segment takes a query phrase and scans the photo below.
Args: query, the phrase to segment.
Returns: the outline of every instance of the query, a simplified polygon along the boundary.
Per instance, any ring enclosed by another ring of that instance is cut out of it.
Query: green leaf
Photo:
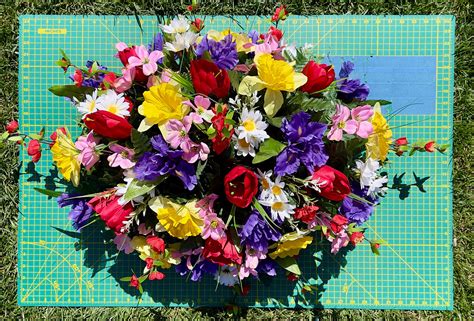
[[[301,275],[301,271],[296,261],[293,257],[289,257],[281,258],[277,257],[275,260],[282,268],[296,275]]]
[[[376,255],[380,255],[380,253],[376,245],[376,243],[372,243],[370,244],[372,253],[374,253]]]
[[[84,99],[86,94],[92,94],[94,88],[90,87],[78,87],[75,85],[57,85],[49,88],[47,89],[51,92],[56,96],[72,98],[76,97],[79,101]]]
[[[383,100],[366,100],[364,101],[360,101],[356,102],[356,106],[369,105],[373,106],[377,103],[378,103],[382,106],[385,105],[389,105],[393,103],[391,101]]]
[[[227,73],[228,73],[233,90],[237,92],[240,84],[241,78],[242,80],[241,73],[234,71],[229,70]]]
[[[10,141],[15,142],[19,141],[21,141],[24,139],[20,136],[10,136],[12,137],[8,137],[7,140]]]
[[[9,136],[9,132],[7,131],[5,131],[5,133],[4,131],[0,137],[0,141],[6,140]]]
[[[133,179],[124,195],[123,198],[127,202],[139,196],[143,195],[147,193],[156,187],[163,179],[162,177],[157,181],[148,182],[144,181],[140,181],[136,179]]]
[[[252,161],[253,164],[257,164],[276,156],[286,147],[286,145],[272,138],[268,138],[270,139],[265,140],[261,146],[260,147],[259,151],[256,155]]]
[[[297,92],[288,100],[288,104],[294,106],[296,109],[296,111],[300,111],[300,110],[308,112],[319,112],[332,113],[335,109],[335,105],[333,101],[327,99],[319,98],[315,98],[310,96],[305,93],[301,92]]]
[[[148,279],[148,274],[147,274],[140,276],[138,279],[140,283],[142,283],[146,280]]]
[[[40,193],[51,197],[58,197],[63,194],[63,192],[55,191],[47,189],[37,188],[36,187],[33,189]]]
[[[269,123],[271,125],[275,127],[280,128],[282,123],[283,117],[274,117],[272,118],[268,117],[267,120]]]
[[[206,133],[209,137],[210,138],[212,139],[216,134],[216,130],[213,126],[209,126],[206,132]]]
[[[143,295],[143,288],[141,284],[139,284],[138,289],[141,295],[142,293]]]
[[[125,282],[129,282],[131,279],[131,277],[123,277],[118,280]]]
[[[207,164],[207,159],[206,161],[202,162],[204,161],[199,161],[197,165],[196,174],[197,178],[199,179],[199,178]]]
[[[63,49],[59,49],[61,54],[63,58],[69,62],[70,62],[70,61],[69,57],[68,57]]]
[[[151,149],[150,140],[147,135],[135,129],[132,129],[131,139],[133,146],[136,160],[140,156],[145,152],[150,150]]]

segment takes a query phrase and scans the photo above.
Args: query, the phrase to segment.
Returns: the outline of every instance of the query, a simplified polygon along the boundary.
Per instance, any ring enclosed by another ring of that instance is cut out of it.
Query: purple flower
[[[261,216],[258,211],[254,210],[251,213],[246,222],[242,227],[239,233],[241,240],[241,244],[251,248],[258,251],[267,251],[268,249],[269,242],[272,241],[276,242],[281,238],[281,234],[277,231],[271,228],[265,220]]]
[[[256,30],[251,30],[250,32],[249,30],[248,36],[252,41],[252,43],[256,44],[260,38],[260,33]]]
[[[72,222],[74,228],[79,231],[87,224],[87,222],[93,213],[93,209],[87,204],[87,200],[83,198],[71,199],[67,199],[78,195],[74,194],[62,193],[57,199],[58,206],[62,208],[67,206],[71,206],[71,210],[69,213],[68,217]]]
[[[360,225],[369,219],[372,214],[373,210],[373,205],[365,202],[354,199],[347,195],[343,200],[339,210],[351,223],[353,222]],[[378,198],[372,197],[366,195],[366,189],[362,190],[357,182],[353,182],[351,186],[352,193],[360,197],[365,199],[369,202],[374,204],[378,204]]]
[[[283,119],[281,128],[289,145],[277,156],[275,169],[275,173],[280,176],[294,174],[298,169],[301,163],[312,173],[316,167],[322,166],[327,162],[328,158],[322,138],[327,128],[324,124],[310,121],[311,116],[308,113],[300,112],[292,116],[291,120]]]
[[[178,177],[183,183],[188,190],[193,190],[197,182],[196,172],[193,165],[188,163],[182,159],[183,151],[179,150],[171,150],[164,140],[161,135],[156,135],[151,140],[152,147],[154,148],[155,152],[145,152],[138,161],[134,169],[137,179],[150,181],[155,180],[164,175],[172,175]]]
[[[83,79],[82,84],[83,87],[88,87],[99,88],[102,83],[105,76],[105,73],[96,73],[95,75],[91,76],[90,76],[83,72],[81,72],[82,74]],[[93,67],[94,61],[89,60],[86,62],[86,66],[89,70]],[[98,67],[98,70],[106,71],[107,67],[103,66],[98,63],[97,62]],[[74,81],[74,76],[70,74],[69,78]]]
[[[365,84],[362,83],[360,79],[350,79],[348,78],[350,74],[354,69],[354,64],[349,61],[345,61],[342,66],[339,73],[339,78],[343,79],[337,82],[338,92],[338,96],[341,100],[346,101],[358,100],[362,101],[366,100],[369,93],[369,87]]]
[[[269,276],[276,276],[277,274],[276,270],[277,266],[276,262],[274,260],[267,258],[267,259],[260,261],[256,269],[259,274],[265,274]]]
[[[186,275],[191,272],[190,279],[193,281],[200,281],[204,273],[211,275],[214,275],[218,270],[218,265],[207,260],[202,260],[197,263],[198,255],[192,255],[186,259],[182,259],[180,264],[176,265],[176,272],[182,276]]]
[[[208,51],[213,61],[219,68],[224,69],[232,69],[237,65],[238,61],[238,56],[236,48],[236,43],[232,41],[232,35],[229,34],[220,41],[208,39],[206,35],[198,45],[196,49],[196,53],[199,58],[203,56],[206,51]]]

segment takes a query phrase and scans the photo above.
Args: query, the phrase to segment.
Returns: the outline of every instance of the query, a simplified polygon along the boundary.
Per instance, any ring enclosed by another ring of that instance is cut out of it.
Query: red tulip
[[[341,172],[327,165],[324,165],[315,171],[312,176],[312,180],[316,180],[320,188],[320,195],[330,200],[335,201],[342,201],[345,197],[351,193],[350,185],[347,177]]]
[[[301,72],[308,77],[307,81],[301,88],[302,91],[311,94],[324,89],[328,87],[334,81],[335,77],[335,73],[334,69],[332,65],[320,64],[315,63],[312,59],[305,66]]]
[[[151,246],[153,250],[159,254],[164,252],[165,250],[165,244],[164,240],[157,236],[149,236],[146,238],[146,242]]]
[[[85,124],[89,129],[94,130],[95,133],[102,136],[106,138],[115,139],[125,139],[130,137],[131,133],[132,127],[125,118],[119,116],[107,111],[100,110],[93,113],[87,115],[84,121]]]
[[[99,195],[91,199],[88,204],[100,217],[110,229],[117,233],[121,233],[121,229],[124,225],[123,221],[126,221],[128,217],[134,210],[134,209],[130,202],[122,206],[118,203],[119,197],[114,194],[109,196]]]
[[[223,98],[228,96],[230,88],[230,79],[226,70],[224,69],[219,69],[217,65],[205,59],[198,59],[196,60],[192,60],[190,70],[193,85],[196,92],[208,96],[214,96],[218,98]]]
[[[230,236],[226,236],[228,237],[223,237],[218,240],[215,240],[211,238],[206,239],[206,240],[202,254],[203,257],[212,262],[221,266],[225,265],[238,264],[242,264],[242,256],[237,250]]]
[[[244,208],[248,207],[251,203],[258,190],[258,179],[255,173],[247,168],[239,165],[233,168],[224,178],[224,187],[226,196],[229,201],[230,202],[240,208]]]

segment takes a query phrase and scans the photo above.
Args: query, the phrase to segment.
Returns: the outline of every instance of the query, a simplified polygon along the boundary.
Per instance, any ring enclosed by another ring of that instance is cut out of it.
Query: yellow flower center
[[[96,102],[94,101],[92,101],[89,106],[89,111],[92,112],[93,112],[93,111],[95,107]]]
[[[346,122],[342,121],[338,123],[338,128],[341,129],[345,128],[345,123]]]
[[[245,120],[242,124],[244,128],[248,131],[252,131],[256,129],[256,125],[254,121],[252,119],[249,119]]]
[[[113,104],[108,106],[108,111],[111,113],[116,114],[118,112],[118,108],[117,105]]]
[[[284,210],[285,207],[283,202],[278,201],[278,202],[273,203],[272,208],[272,209],[276,211],[280,211]]]
[[[261,182],[262,185],[264,189],[269,189],[270,187],[268,180],[265,178],[263,178]]]
[[[250,143],[246,142],[246,140],[244,139],[239,139],[239,145],[242,147],[246,148],[250,146]]]
[[[213,220],[210,225],[213,229],[216,229],[218,225],[218,222],[215,220]]]
[[[280,187],[276,185],[272,187],[272,192],[273,194],[279,196],[277,195],[281,195],[282,191]]]

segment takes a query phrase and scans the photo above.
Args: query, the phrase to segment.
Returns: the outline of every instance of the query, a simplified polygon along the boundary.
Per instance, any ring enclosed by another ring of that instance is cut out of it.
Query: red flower
[[[196,92],[208,96],[214,96],[218,98],[223,98],[228,95],[230,88],[230,79],[226,70],[224,69],[219,69],[217,65],[205,59],[198,59],[196,60],[192,60],[190,70],[193,85]]]
[[[316,214],[316,213],[319,209],[319,207],[315,206],[303,206],[305,207],[295,209],[295,212],[293,216],[296,219],[308,224],[313,220]]]
[[[48,145],[51,147],[52,147],[56,141],[57,137],[57,130],[59,130],[65,135],[67,135],[67,131],[65,127],[60,127],[50,135],[50,138],[52,141],[53,142]]]
[[[232,135],[233,137],[234,129],[229,127],[231,126],[225,123],[226,116],[227,112],[227,107],[224,105],[221,112],[215,111],[216,115],[211,119],[213,126],[216,130],[216,135],[212,139],[212,144],[213,142],[212,148],[214,152],[218,155],[225,151],[229,147]],[[223,129],[225,128],[230,132],[227,138],[223,133]]]
[[[288,15],[288,12],[285,5],[281,5],[280,7],[276,8],[274,13],[271,19],[272,22],[278,22],[276,21],[282,20],[282,21],[286,19]]]
[[[146,242],[151,246],[154,251],[160,254],[164,252],[165,250],[165,244],[164,240],[157,236],[149,236],[146,238]]]
[[[132,127],[125,118],[119,116],[107,111],[100,110],[86,116],[84,120],[85,125],[91,130],[94,130],[95,133],[104,137],[112,139],[125,139],[130,137],[131,133]]]
[[[330,200],[335,201],[342,201],[351,191],[348,179],[343,173],[327,165],[324,165],[315,171],[312,176],[312,180],[318,180],[319,185],[321,190],[320,195]]]
[[[32,161],[33,163],[37,163],[41,157],[41,146],[38,140],[34,139],[29,141],[27,149],[27,154],[32,157]]]
[[[268,32],[270,34],[274,37],[276,41],[280,41],[281,40],[283,36],[283,32],[279,29],[278,29],[273,26],[271,26]]]
[[[121,228],[125,225],[123,223],[134,209],[130,202],[122,206],[118,203],[119,197],[114,194],[109,196],[99,195],[91,199],[88,203],[93,209],[100,217],[110,229],[117,233],[121,233]]]
[[[339,233],[348,222],[348,219],[345,217],[341,215],[337,214],[332,219],[330,223],[331,230],[335,233]]]
[[[135,274],[133,275],[132,275],[129,285],[129,286],[133,287],[137,289],[139,289],[140,285],[139,279],[137,278]]]
[[[5,127],[8,133],[11,134],[17,131],[19,127],[19,125],[17,121],[15,120],[13,120],[8,123],[7,123],[6,127]]]
[[[148,256],[145,260],[146,264],[146,269],[148,269],[148,270],[152,268],[154,262],[153,258],[149,257]]]
[[[73,79],[74,83],[77,87],[81,87],[82,85],[83,79],[83,75],[81,70],[80,69],[76,69],[73,75]]]
[[[203,257],[216,264],[221,265],[219,266],[234,264],[242,264],[242,256],[237,250],[231,238],[228,235],[227,237],[223,237],[218,240],[215,240],[211,238],[206,239],[205,245],[202,253]]]
[[[243,296],[247,296],[250,291],[251,286],[249,285],[251,284],[244,284],[242,287],[241,291],[241,295]]]
[[[353,232],[350,236],[350,242],[355,246],[359,243],[363,241],[364,239],[364,234],[361,232]]]
[[[295,274],[290,272],[287,276],[287,278],[288,280],[293,282],[298,280],[299,278],[299,276]]]
[[[148,278],[150,280],[161,280],[165,278],[165,274],[162,274],[164,273],[157,271],[153,271],[155,272],[150,272]]]
[[[433,141],[431,141],[425,144],[424,149],[428,152],[434,152],[436,148],[434,147],[436,147],[436,143]]]
[[[398,138],[395,142],[396,142],[396,145],[401,146],[407,145],[408,143],[408,141],[406,137],[402,137]]]
[[[197,33],[199,32],[204,28],[204,24],[202,20],[198,18],[195,19],[195,20],[191,22],[191,26],[192,30],[196,32]]]
[[[224,187],[226,196],[229,201],[230,202],[240,208],[244,208],[248,207],[251,203],[253,198],[257,193],[258,189],[258,179],[255,173],[243,166],[240,165],[233,168],[224,178]]]
[[[302,91],[311,94],[326,88],[334,81],[335,77],[335,73],[334,69],[332,65],[320,64],[315,63],[312,59],[305,66],[301,72],[308,77],[307,81],[301,88]]]
[[[111,88],[112,88],[117,78],[115,74],[116,73],[110,72],[104,76],[102,86],[101,84],[102,89]]]

